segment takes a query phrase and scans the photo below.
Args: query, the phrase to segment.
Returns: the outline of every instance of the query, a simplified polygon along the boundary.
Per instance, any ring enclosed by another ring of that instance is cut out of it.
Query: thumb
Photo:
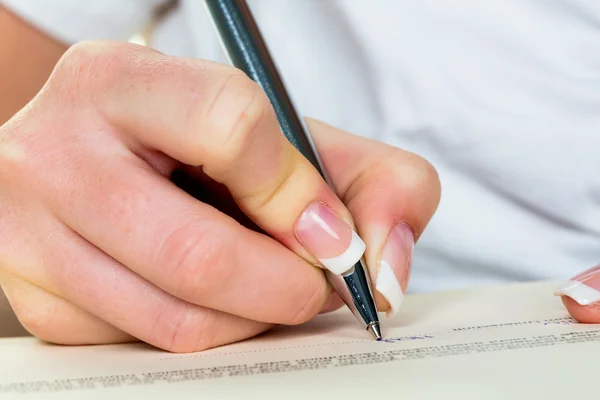
[[[572,279],[559,286],[556,290],[555,294],[562,297],[564,304],[571,316],[580,322],[587,323],[600,323],[600,264],[573,277]]]

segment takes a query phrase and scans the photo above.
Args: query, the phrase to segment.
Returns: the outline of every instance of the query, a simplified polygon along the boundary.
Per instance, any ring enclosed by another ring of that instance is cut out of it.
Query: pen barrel
[[[245,0],[205,0],[205,4],[217,32],[223,48],[231,64],[244,72],[265,91],[274,109],[282,132],[295,148],[303,154],[332,188],[331,182],[321,162],[316,148],[304,123],[299,117],[294,105],[288,94],[284,84],[249,8]],[[334,274],[327,270],[325,272],[326,277],[348,307],[365,328],[379,322],[370,282],[365,272],[365,261],[363,257],[344,276]]]
[[[231,64],[244,72],[263,89],[267,95],[274,110],[282,132],[285,136],[319,172],[329,184],[329,180],[311,138],[307,133],[305,124],[299,117],[294,105],[283,84],[283,80],[276,67],[265,42],[246,2],[239,0],[206,0],[205,2],[213,23],[219,34],[219,39],[226,54]]]

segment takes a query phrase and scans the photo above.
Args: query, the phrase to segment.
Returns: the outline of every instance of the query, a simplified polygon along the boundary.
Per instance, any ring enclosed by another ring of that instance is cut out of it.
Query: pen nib
[[[373,335],[376,340],[381,340],[382,338],[380,330],[380,326],[378,322],[374,322],[367,327],[367,330]]]

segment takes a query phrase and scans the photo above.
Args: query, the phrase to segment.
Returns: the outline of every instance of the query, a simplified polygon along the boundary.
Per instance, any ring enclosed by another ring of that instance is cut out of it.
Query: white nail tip
[[[340,275],[347,271],[351,268],[360,260],[364,253],[366,248],[365,244],[356,232],[352,231],[352,237],[351,242],[347,249],[343,253],[338,256],[329,258],[322,258],[318,260],[330,271],[335,274]]]
[[[385,297],[391,307],[387,312],[387,316],[390,318],[396,315],[404,299],[404,295],[401,287],[389,263],[385,261],[381,261],[376,283],[376,288],[379,293]]]
[[[576,281],[569,281],[559,286],[556,290],[556,294],[562,296],[567,296],[575,300],[578,304],[586,306],[595,303],[600,302],[600,291],[597,290],[583,283]]]

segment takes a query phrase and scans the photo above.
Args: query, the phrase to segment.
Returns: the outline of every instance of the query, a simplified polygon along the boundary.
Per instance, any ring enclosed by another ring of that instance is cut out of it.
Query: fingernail
[[[390,307],[386,313],[388,317],[392,317],[396,315],[404,299],[404,294],[400,283],[400,279],[408,274],[411,264],[414,245],[414,237],[412,229],[405,224],[401,223],[393,227],[383,248],[378,266],[375,282],[376,289],[387,301]]]
[[[366,248],[365,244],[349,224],[337,215],[328,207],[320,202],[314,202],[306,208],[297,222],[295,229],[296,237],[303,245],[321,264],[332,272],[339,275],[350,269],[362,256]]]
[[[566,296],[571,298],[579,304],[586,306],[600,302],[600,266],[596,266],[574,277],[561,285],[556,289],[555,294],[559,296]]]

